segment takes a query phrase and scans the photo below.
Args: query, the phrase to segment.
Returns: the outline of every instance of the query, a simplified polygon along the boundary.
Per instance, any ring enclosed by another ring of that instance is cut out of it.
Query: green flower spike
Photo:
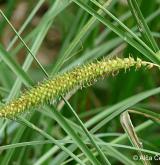
[[[63,95],[75,88],[78,87],[88,86],[91,83],[102,77],[107,76],[116,72],[117,72],[122,69],[128,69],[133,66],[137,69],[143,66],[147,66],[149,70],[150,67],[151,68],[156,65],[149,62],[143,61],[138,58],[136,61],[134,58],[128,57],[130,58],[119,59],[121,58],[111,59],[113,60],[104,59],[100,61],[92,62],[86,65],[80,66],[82,67],[77,67],[70,71],[61,75],[56,76],[56,78],[52,79],[46,80],[40,84],[25,92],[18,98],[12,101],[1,107],[0,108],[0,117],[11,118],[13,118],[22,113],[32,108],[38,107],[39,106],[47,102],[52,102],[50,101],[55,100],[62,95]]]

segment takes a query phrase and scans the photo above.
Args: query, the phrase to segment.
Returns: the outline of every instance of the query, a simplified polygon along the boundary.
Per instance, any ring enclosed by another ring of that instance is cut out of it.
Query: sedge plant
[[[63,0],[47,1],[41,0],[36,2],[27,1],[23,3],[22,1],[6,1],[0,2],[0,122],[0,165],[18,164],[22,164],[26,165],[31,164],[39,165],[48,164],[56,165],[63,164],[91,164],[95,165],[108,164],[106,165],[115,164],[135,165],[142,164],[157,164],[157,160],[152,160],[160,156],[159,129],[160,118],[159,113],[159,95],[160,91],[159,82],[159,66],[160,62],[159,53],[159,14],[160,16],[159,4],[158,0],[148,1],[127,0],[125,1],[110,0],[106,1],[102,0]],[[18,23],[16,22],[16,18],[21,18]],[[15,14],[20,11],[24,14]],[[151,160],[144,160],[147,158],[153,159]],[[132,57],[127,55],[132,53]],[[131,118],[129,113],[132,113]],[[83,88],[83,90],[77,90]]]

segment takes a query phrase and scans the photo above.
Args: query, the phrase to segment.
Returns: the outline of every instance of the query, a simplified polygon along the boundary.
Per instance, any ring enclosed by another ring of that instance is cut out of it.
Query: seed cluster
[[[23,112],[41,105],[46,102],[49,102],[64,94],[65,94],[71,90],[76,87],[80,87],[87,86],[95,81],[99,78],[106,76],[113,73],[117,72],[122,69],[127,69],[133,66],[137,69],[141,67],[142,66],[146,66],[150,69],[153,65],[154,64],[147,62],[143,61],[140,59],[135,60],[134,58],[128,57],[130,58],[126,58],[122,59],[118,58],[110,60],[104,59],[100,61],[93,62],[86,65],[80,66],[82,67],[77,67],[70,71],[61,75],[56,76],[56,78],[43,81],[42,83],[25,92],[18,98],[13,100],[0,108],[0,117],[11,118],[15,117]]]

